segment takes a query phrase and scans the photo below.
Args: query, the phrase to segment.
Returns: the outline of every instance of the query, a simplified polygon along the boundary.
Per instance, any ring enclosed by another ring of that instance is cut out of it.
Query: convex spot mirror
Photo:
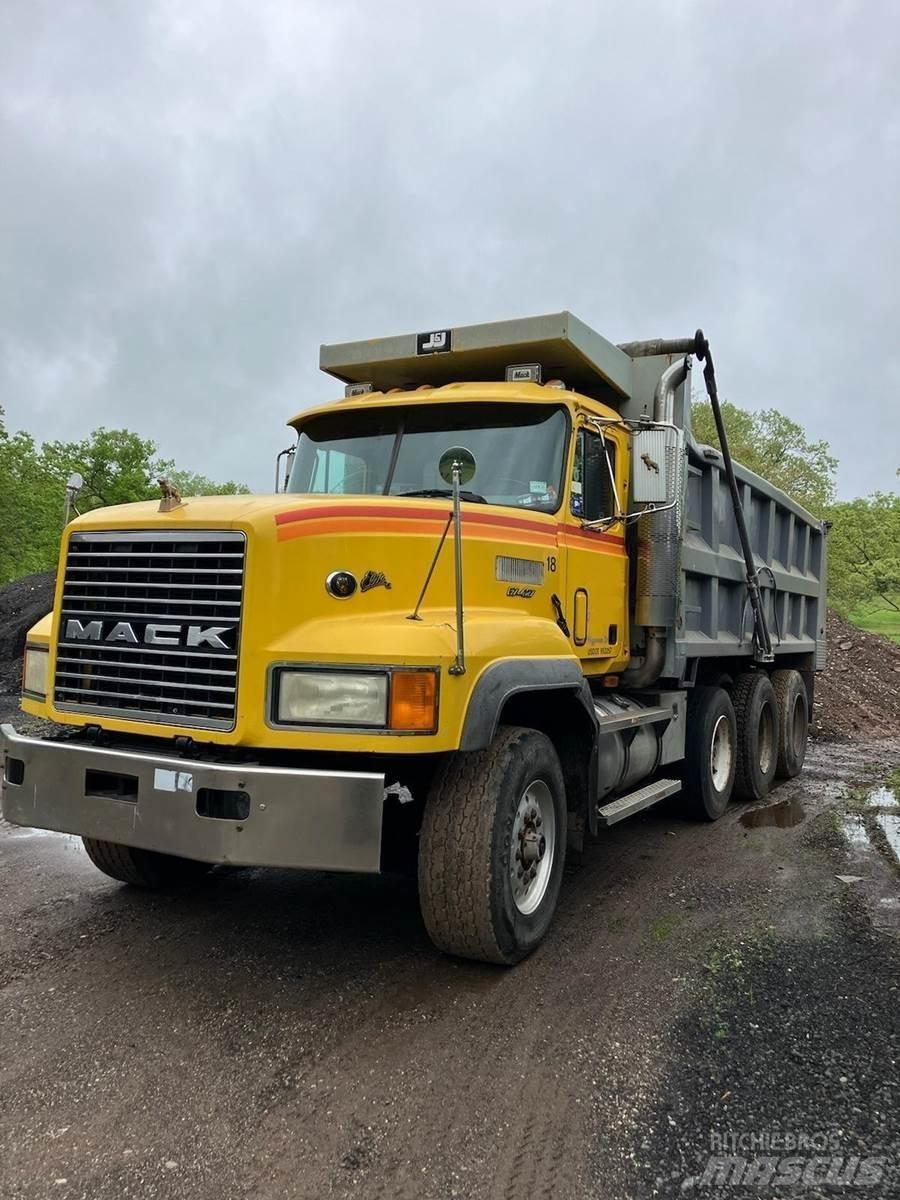
[[[439,460],[438,469],[440,476],[445,483],[452,486],[454,465],[458,464],[460,486],[465,486],[474,478],[477,468],[475,457],[466,447],[451,447],[444,451]]]

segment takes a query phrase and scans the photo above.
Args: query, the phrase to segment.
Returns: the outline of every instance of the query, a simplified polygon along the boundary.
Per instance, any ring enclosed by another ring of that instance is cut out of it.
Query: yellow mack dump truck
[[[566,853],[606,827],[671,795],[698,819],[717,820],[733,795],[757,800],[803,766],[815,671],[824,666],[824,525],[762,479],[731,462],[717,398],[712,357],[704,336],[614,346],[566,313],[321,348],[321,368],[346,384],[346,397],[299,414],[284,487],[273,495],[182,499],[166,487],[162,501],[95,510],[65,528],[53,611],[28,633],[22,707],[55,723],[55,733],[38,739],[2,727],[3,815],[12,823],[77,834],[100,870],[131,885],[165,887],[196,880],[216,863],[370,872],[417,869],[423,918],[434,943],[454,955],[515,963],[541,942],[557,905]],[[690,428],[691,361],[701,361],[722,450],[695,443]]]

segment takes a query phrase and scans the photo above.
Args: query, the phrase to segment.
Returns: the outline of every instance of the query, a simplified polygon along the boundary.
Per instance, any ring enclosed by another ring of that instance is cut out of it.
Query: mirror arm
[[[615,477],[611,462],[606,438],[604,435],[603,442],[604,456],[609,477],[614,501],[615,513],[617,515],[623,512],[616,485]]]
[[[665,511],[675,507],[678,501],[674,500],[665,504],[654,505],[628,513],[620,512],[610,517],[601,518],[592,521],[582,520],[582,528],[589,530],[595,530],[618,523],[627,524],[635,521],[642,517]]]
[[[448,674],[459,676],[466,673],[464,641],[463,578],[461,508],[460,503],[460,487],[462,463],[455,459],[452,466],[453,494],[453,508],[455,579],[455,593],[457,636],[457,649],[456,660],[448,669]]]
[[[296,452],[296,444],[286,448],[279,452],[276,459],[275,480],[275,493],[286,492],[290,477],[290,473],[293,462],[293,458]],[[285,468],[284,487],[281,486],[281,466],[283,458],[287,460]]]

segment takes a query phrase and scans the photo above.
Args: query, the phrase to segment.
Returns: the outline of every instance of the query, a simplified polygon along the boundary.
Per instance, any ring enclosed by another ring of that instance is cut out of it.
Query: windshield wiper
[[[444,498],[453,496],[452,489],[448,488],[441,489],[437,488],[414,490],[395,494],[400,497]],[[488,503],[485,497],[475,492],[462,489],[460,493],[461,499],[472,502]]]

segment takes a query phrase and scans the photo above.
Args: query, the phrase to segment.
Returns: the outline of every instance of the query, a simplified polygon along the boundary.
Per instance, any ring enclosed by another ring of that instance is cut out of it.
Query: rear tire
[[[95,839],[83,838],[84,847],[90,859],[99,870],[111,878],[124,883],[150,890],[176,889],[190,885],[206,875],[211,868],[211,864]]]
[[[715,821],[723,815],[729,803],[734,782],[736,762],[736,725],[734,709],[727,693],[720,686],[696,686],[689,694],[688,703],[683,775],[685,803],[689,814],[699,820]]]
[[[516,963],[537,948],[552,921],[560,892],[566,848],[566,801],[562,771],[553,743],[540,731],[513,726],[501,728],[490,746],[480,751],[453,753],[438,770],[427,799],[420,836],[418,870],[420,905],[426,928],[434,944],[447,953],[477,960],[506,964]]]
[[[775,694],[778,717],[778,748],[776,776],[783,779],[795,778],[800,772],[804,763],[808,740],[809,708],[807,691],[802,676],[795,670],[788,669],[774,671],[770,677]]]
[[[758,802],[767,795],[774,780],[777,766],[779,718],[775,694],[771,681],[766,673],[759,671],[739,674],[731,691],[737,725],[737,764],[735,778],[735,792],[741,799]]]

